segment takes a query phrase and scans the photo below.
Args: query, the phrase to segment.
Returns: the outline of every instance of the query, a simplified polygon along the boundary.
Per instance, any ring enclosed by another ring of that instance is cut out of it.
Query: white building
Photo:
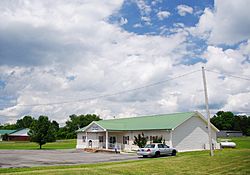
[[[184,113],[180,113],[159,115],[128,118],[95,121],[91,123],[87,126],[77,131],[77,149],[86,148],[111,149],[116,148],[126,151],[137,150],[138,148],[134,143],[134,137],[139,135],[143,133],[146,138],[148,139],[148,143],[152,142],[154,138],[158,138],[162,137],[162,141],[163,139],[167,145],[175,147],[179,151],[185,151],[200,150],[209,149],[208,138],[207,120],[200,113],[196,112],[188,112]],[[214,148],[219,148],[219,145],[216,141],[216,134],[219,130],[211,124],[211,131],[212,141]]]

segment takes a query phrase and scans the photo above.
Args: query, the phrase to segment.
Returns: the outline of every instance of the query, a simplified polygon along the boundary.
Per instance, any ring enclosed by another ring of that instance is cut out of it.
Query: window
[[[104,142],[104,137],[103,136],[99,136],[99,140],[100,144],[102,142]]]
[[[123,136],[123,144],[129,144],[129,136]]]
[[[164,148],[169,148],[169,146],[168,145],[164,145]]]
[[[164,148],[164,145],[162,144],[158,144],[158,148]]]
[[[82,136],[82,141],[85,142],[86,142],[86,136]]]
[[[147,148],[155,148],[155,144],[148,144],[144,147]]]
[[[114,144],[116,143],[116,137],[114,136],[110,136],[109,139],[109,143]]]

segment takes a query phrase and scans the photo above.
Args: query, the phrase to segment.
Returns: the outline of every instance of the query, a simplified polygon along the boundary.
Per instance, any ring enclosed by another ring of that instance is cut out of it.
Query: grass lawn
[[[208,151],[204,151],[181,153],[174,157],[149,158],[135,161],[117,162],[102,163],[85,165],[62,166],[44,167],[24,168],[0,169],[0,173],[13,174],[20,174],[31,175],[37,174],[62,175],[66,175],[70,174],[77,175],[92,174],[96,175],[101,174],[107,175],[120,174],[126,174],[130,175],[133,174],[138,175],[147,174],[145,175],[153,174],[157,175],[170,174],[208,174],[206,175],[215,174],[233,174],[231,175],[240,174],[246,175],[250,174],[250,137],[244,137],[240,138],[233,138],[231,139],[237,143],[237,149],[229,149],[217,150],[214,157],[210,157]]]
[[[0,142],[0,149],[39,149],[39,145],[37,143],[31,142],[23,142],[17,141],[18,142],[9,141],[2,141],[4,142]],[[42,146],[42,149],[72,149],[76,148],[76,139],[69,139],[67,140],[60,140],[56,142],[48,143]]]

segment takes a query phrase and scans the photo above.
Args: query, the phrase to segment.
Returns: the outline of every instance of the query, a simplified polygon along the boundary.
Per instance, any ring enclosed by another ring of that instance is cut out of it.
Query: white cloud
[[[250,26],[249,5],[249,1],[243,0],[233,1],[235,0],[228,1],[225,4],[223,0],[218,0],[216,1],[215,2],[215,14],[214,21],[215,21],[212,32],[211,33],[210,41],[211,43],[220,44],[224,43],[229,44],[234,44],[243,40],[249,39],[250,37],[250,29],[249,31]]]
[[[214,24],[214,15],[211,9],[207,8],[205,8],[204,12],[201,16],[198,23],[197,22],[196,27],[191,27],[190,30],[193,35],[198,36],[204,39],[208,39],[210,36],[210,34]]]
[[[1,6],[5,6],[4,11],[0,14],[1,18],[0,36],[5,39],[8,48],[18,54],[9,55],[10,51],[5,53],[5,60],[1,60],[0,75],[6,85],[0,92],[2,96],[13,96],[14,102],[7,107],[0,110],[0,115],[20,117],[27,114],[37,116],[42,114],[47,115],[60,122],[64,122],[67,116],[73,113],[89,113],[100,112],[104,118],[130,113],[139,114],[152,113],[152,109],[143,110],[140,102],[134,106],[135,101],[141,101],[146,105],[153,104],[155,100],[160,94],[162,87],[158,87],[159,93],[153,95],[152,90],[144,90],[149,95],[145,96],[142,92],[129,94],[108,99],[98,99],[54,105],[28,106],[22,106],[20,105],[38,104],[42,104],[77,100],[119,91],[136,87],[166,78],[165,74],[170,74],[169,70],[172,66],[180,57],[178,50],[181,50],[182,45],[186,38],[186,33],[180,33],[166,37],[158,36],[135,35],[120,29],[119,26],[107,23],[105,19],[120,7],[122,3],[106,3],[95,1],[87,3],[79,3],[79,1],[65,1],[65,3],[61,3],[46,1],[32,1],[26,4],[16,4],[14,9],[11,2],[7,1]],[[13,120],[13,118],[5,118],[0,120],[8,121]],[[22,50],[17,49],[19,44],[23,44]],[[89,10],[94,8],[98,10]],[[74,77],[70,79],[67,77]]]
[[[186,16],[187,13],[192,14],[193,12],[193,8],[187,5],[182,4],[177,6],[178,14],[181,16]]]
[[[13,121],[23,115],[32,115],[36,117],[40,115],[47,115],[61,123],[65,122],[67,116],[73,113],[77,114],[96,113],[105,118],[153,114],[185,111],[200,110],[204,102],[201,76],[200,72],[165,83],[154,87],[110,97],[85,100],[80,100],[138,87],[177,76],[193,70],[200,70],[202,65],[211,70],[243,76],[250,76],[250,68],[247,59],[250,55],[250,42],[244,42],[235,49],[223,49],[218,46],[209,46],[202,56],[208,63],[198,63],[191,65],[183,65],[179,63],[190,52],[188,48],[188,33],[185,29],[177,30],[174,34],[161,36],[139,35],[125,31],[118,25],[109,24],[106,19],[120,8],[123,2],[116,2],[91,1],[87,2],[71,1],[24,1],[18,4],[7,1],[1,1],[0,26],[0,49],[4,49],[5,56],[0,59],[0,80],[6,85],[0,87],[0,97],[4,99],[5,104],[10,103],[9,107],[0,107],[0,115],[17,117],[0,117],[0,121]],[[207,72],[209,98],[212,110],[227,108],[228,109],[246,111],[250,107],[246,104],[249,100],[249,82],[236,79],[224,78],[218,75]],[[209,39],[214,12],[207,8],[199,21],[199,33],[196,28],[192,31],[201,34],[205,32]],[[30,104],[42,104],[66,101],[70,102],[54,105],[20,106]],[[147,21],[151,22],[147,15],[151,13],[148,7],[143,9]],[[243,98],[242,103],[238,102],[234,103],[238,97]],[[176,24],[176,27],[185,28],[184,24]],[[206,23],[209,18],[211,25]]]
[[[139,28],[143,27],[142,24],[138,23],[137,23],[132,26],[135,28]]]
[[[136,0],[135,2],[140,11],[141,18],[142,22],[143,22],[147,25],[151,25],[151,20],[150,15],[152,10],[150,5],[149,4],[148,5],[146,1],[142,0]]]
[[[199,20],[199,22],[194,30],[194,33],[203,38],[208,39],[208,43],[218,45],[220,44],[233,45],[250,38],[250,22],[249,9],[248,7],[250,2],[243,0],[236,1],[232,0],[228,0],[226,4],[223,0],[215,0],[215,6],[213,11],[210,9],[206,8],[203,13]]]
[[[151,25],[151,21],[150,17],[144,16],[142,16],[141,19],[146,25]]]
[[[249,99],[250,101],[249,95],[250,97],[250,92],[244,92],[246,93],[241,93],[234,95],[230,95],[228,99],[227,103],[224,108],[226,111],[230,111],[231,109],[235,109],[235,110],[240,112],[241,113],[248,113],[250,112],[245,110],[250,108],[250,104]]]
[[[150,14],[152,10],[150,6],[150,5],[147,4],[146,1],[142,0],[136,0],[136,3],[139,9],[140,9],[141,15],[149,15]]]
[[[127,18],[125,18],[121,17],[120,22],[120,24],[121,26],[127,24],[128,22]]]
[[[170,16],[170,12],[166,11],[160,11],[157,13],[157,17],[160,19],[158,20],[162,20],[169,17]]]

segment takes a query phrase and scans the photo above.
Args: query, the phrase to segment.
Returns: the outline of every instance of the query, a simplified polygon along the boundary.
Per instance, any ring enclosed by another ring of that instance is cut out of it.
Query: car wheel
[[[148,156],[147,155],[143,155],[143,158],[147,158]]]
[[[158,150],[155,154],[155,157],[160,157],[160,152]]]
[[[171,155],[174,156],[176,156],[176,150],[173,150]]]

